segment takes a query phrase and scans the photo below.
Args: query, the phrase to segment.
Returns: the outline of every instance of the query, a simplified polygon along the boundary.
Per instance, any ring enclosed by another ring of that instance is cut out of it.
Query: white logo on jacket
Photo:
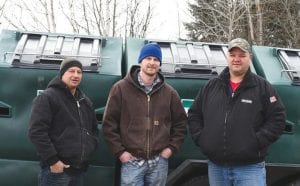
[[[244,103],[252,104],[252,100],[246,99],[241,99],[241,102]]]
[[[270,103],[276,102],[277,100],[275,96],[271,96],[273,97],[270,97]]]

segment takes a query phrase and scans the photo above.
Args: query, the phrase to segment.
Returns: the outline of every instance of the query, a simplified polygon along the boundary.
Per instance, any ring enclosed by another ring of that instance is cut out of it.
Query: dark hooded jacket
[[[191,135],[196,145],[200,146],[201,151],[212,161],[220,165],[229,166],[244,165],[263,161],[267,153],[267,147],[280,137],[285,127],[285,110],[279,97],[273,87],[265,80],[255,74],[251,73],[249,69],[240,85],[234,94],[232,93],[229,81],[229,70],[228,66],[220,75],[219,77],[211,80],[200,90],[192,106],[188,112],[188,124]]]
[[[165,83],[162,75],[158,73],[161,82],[155,85],[150,93],[146,94],[144,90],[139,86],[137,75],[140,70],[140,66],[133,66],[129,74],[122,80],[118,82],[112,87],[104,116],[103,125],[103,131],[105,139],[112,150],[116,157],[118,157],[126,150],[138,158],[148,159],[160,153],[163,149],[168,147],[174,152],[176,152],[182,144],[185,138],[186,130],[187,116],[177,93],[172,87]]]
[[[86,171],[91,154],[95,151],[98,141],[98,135],[97,122],[94,110],[91,101],[77,88],[75,95],[74,97],[59,77],[55,77],[49,84],[46,90],[36,97],[33,101],[32,111],[30,121],[29,132],[29,136],[32,142],[36,147],[38,155],[40,158],[42,167],[53,165],[55,163],[60,160],[67,164],[71,165],[71,168],[66,169],[66,172],[76,172]]]

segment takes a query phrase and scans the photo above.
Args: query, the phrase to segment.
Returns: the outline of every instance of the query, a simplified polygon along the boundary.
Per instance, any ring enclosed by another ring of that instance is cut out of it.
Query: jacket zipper
[[[76,101],[79,115],[81,118],[80,109],[80,104],[78,99],[77,101]]]
[[[227,123],[227,119],[229,114],[229,110],[228,112],[227,110],[225,114],[224,125],[223,140],[224,144],[223,148],[224,156],[226,156],[226,148],[227,150],[226,145],[226,133]]]
[[[227,111],[225,117],[225,125],[227,121],[227,118],[229,111]],[[259,149],[258,154],[258,158],[262,157],[261,156],[261,152]],[[233,99],[235,95],[234,91],[231,95],[231,99]]]
[[[230,111],[230,110],[228,107],[225,114],[224,123],[224,127],[223,138],[224,144],[223,148],[224,152],[224,156],[226,156],[226,149],[227,151],[226,142],[227,144],[226,140],[226,136],[227,134],[226,135],[227,128],[226,130],[227,126],[227,121]],[[231,95],[231,98],[228,99],[230,99],[229,101],[229,105],[232,104],[232,100],[235,95],[234,91]]]
[[[226,125],[227,123],[227,119],[230,112],[230,110],[226,110],[224,122],[225,122]],[[234,91],[231,95],[231,97],[229,103],[229,104],[233,104],[231,103],[233,98],[235,95]]]
[[[82,127],[82,121],[80,107],[80,101],[84,99],[85,98],[80,98],[82,99],[76,100],[79,117],[80,123],[80,128],[82,129],[85,127]],[[82,149],[81,155],[80,162],[83,162],[84,158],[85,151],[83,141],[83,137],[84,137],[83,135],[81,141]],[[82,131],[87,133],[88,136],[90,134],[86,131],[84,130]]]
[[[148,112],[147,127],[147,151],[146,149],[147,154],[147,158],[149,158],[150,154],[149,155],[150,151],[150,95],[147,95],[147,104],[148,102],[147,107]]]
[[[226,111],[225,116],[224,123],[226,126],[227,123],[228,111]]]
[[[227,124],[227,119],[230,112],[228,109],[225,114],[225,116],[224,123]],[[232,93],[231,96],[229,105],[230,103],[231,105],[232,99],[235,95],[235,93]]]

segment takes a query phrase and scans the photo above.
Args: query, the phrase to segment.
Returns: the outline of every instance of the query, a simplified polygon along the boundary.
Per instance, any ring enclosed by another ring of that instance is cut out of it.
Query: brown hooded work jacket
[[[150,93],[146,94],[139,84],[137,79],[137,75],[140,70],[140,66],[133,66],[130,72],[126,77],[115,84],[111,89],[104,116],[103,123],[103,129],[104,137],[107,143],[116,157],[119,157],[124,151],[128,151],[134,156],[138,158],[148,159],[160,153],[165,148],[169,147],[173,153],[179,149],[183,142],[186,134],[186,129],[187,117],[184,109],[181,103],[178,93],[169,85],[165,83],[162,75],[158,73],[161,82],[155,85]]]

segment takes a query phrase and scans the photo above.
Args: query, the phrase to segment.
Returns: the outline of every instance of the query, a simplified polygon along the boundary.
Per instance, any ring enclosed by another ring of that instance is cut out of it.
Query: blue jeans
[[[80,174],[75,176],[66,174],[65,172],[59,173],[54,173],[50,172],[50,168],[48,167],[44,167],[46,168],[42,168],[38,176],[38,186],[83,186],[83,174]]]
[[[130,161],[122,164],[121,171],[121,186],[164,186],[166,183],[168,171],[168,160],[160,156],[159,155],[159,159],[156,165],[157,166],[149,166],[148,162],[146,160],[143,165],[138,165]]]
[[[210,186],[266,186],[266,177],[265,162],[261,162],[259,163],[242,166],[238,166],[226,167],[217,165],[209,161],[208,164],[208,168],[209,182]]]

